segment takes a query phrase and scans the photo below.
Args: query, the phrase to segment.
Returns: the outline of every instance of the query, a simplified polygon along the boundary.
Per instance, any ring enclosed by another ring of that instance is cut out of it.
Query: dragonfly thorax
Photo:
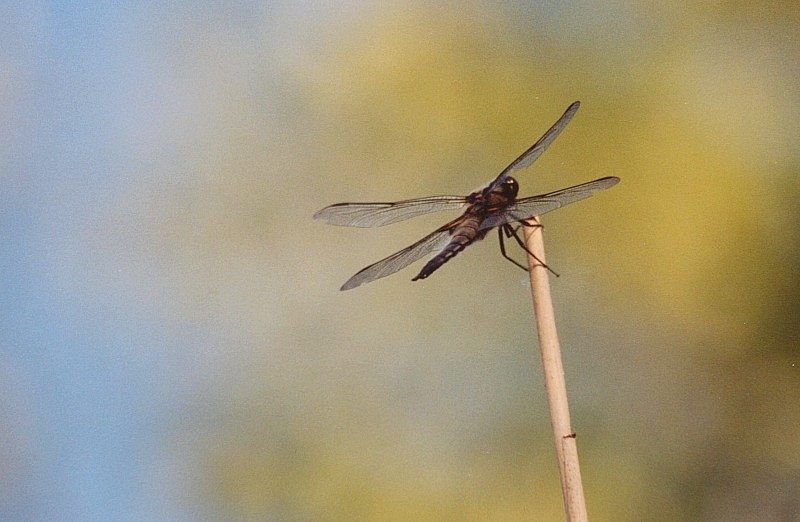
[[[515,179],[508,177],[500,183],[495,185],[491,184],[483,189],[472,193],[467,198],[467,203],[472,205],[472,210],[481,213],[493,211],[511,204],[515,201],[517,195],[519,190],[519,186]]]
[[[496,204],[500,201],[509,202],[515,200],[519,190],[519,186],[516,180],[509,176],[501,184],[491,184],[484,188],[474,192],[467,197],[467,202],[471,204],[482,202],[492,202]]]

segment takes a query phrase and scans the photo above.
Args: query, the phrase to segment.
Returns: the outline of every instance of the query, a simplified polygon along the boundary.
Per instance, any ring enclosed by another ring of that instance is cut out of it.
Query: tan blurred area
[[[453,215],[434,215],[380,229],[340,229],[310,219],[315,210],[340,201],[384,201],[436,194],[465,194],[487,182],[545,131],[573,100],[583,103],[573,122],[537,163],[517,177],[524,197],[611,175],[622,178],[619,186],[543,218],[548,260],[561,275],[552,284],[591,520],[800,520],[800,296],[799,292],[800,18],[796,3],[588,3],[539,6],[475,2],[467,4],[278,7],[247,23],[211,11],[198,18],[186,12],[164,15],[142,50],[162,57],[169,82],[187,93],[184,110],[140,147],[158,151],[159,132],[179,134],[175,160],[157,161],[88,240],[110,257],[124,256],[133,268],[124,291],[146,303],[157,279],[160,291],[149,312],[178,339],[191,329],[193,367],[178,368],[188,355],[176,352],[173,375],[192,389],[166,427],[172,475],[208,513],[227,519],[280,520],[561,520],[563,514],[526,275],[500,257],[494,236],[470,248],[427,280],[413,283],[414,267],[347,293],[337,290],[355,271],[421,238]],[[117,275],[99,266],[95,285],[113,291]]]

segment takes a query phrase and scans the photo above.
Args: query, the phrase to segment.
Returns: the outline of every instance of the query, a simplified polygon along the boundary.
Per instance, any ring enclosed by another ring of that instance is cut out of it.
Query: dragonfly
[[[504,239],[514,238],[519,246],[546,268],[550,269],[528,249],[518,233],[521,227],[539,227],[538,216],[592,196],[595,192],[613,187],[621,180],[617,177],[605,177],[552,192],[518,199],[519,184],[512,175],[528,167],[537,160],[569,123],[580,106],[580,102],[576,101],[570,105],[559,119],[546,131],[544,135],[509,165],[491,182],[466,196],[441,195],[392,202],[340,203],[328,206],[315,213],[313,217],[333,225],[355,227],[380,227],[433,212],[452,210],[463,210],[462,214],[411,245],[362,269],[345,282],[341,290],[349,290],[392,274],[431,253],[437,252],[411,281],[425,279],[468,246],[485,238],[492,229],[497,229],[502,256],[524,270],[529,270],[507,254]]]

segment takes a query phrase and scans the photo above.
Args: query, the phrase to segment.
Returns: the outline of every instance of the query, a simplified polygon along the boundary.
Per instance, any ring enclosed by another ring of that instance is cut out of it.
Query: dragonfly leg
[[[505,231],[509,238],[511,237],[506,229],[507,224],[498,229],[498,234],[500,246],[501,254],[507,259],[517,266],[521,268],[526,271],[529,271],[529,269],[513,259],[507,255],[504,243],[503,232]]]
[[[544,228],[542,224],[535,220],[528,221],[526,220],[522,220],[518,222],[524,227],[529,228]]]
[[[535,254],[528,250],[524,242],[518,235],[512,227],[511,231],[515,239],[522,249],[535,259],[539,264],[545,268],[557,277],[561,276],[553,270],[546,264],[539,259]]]

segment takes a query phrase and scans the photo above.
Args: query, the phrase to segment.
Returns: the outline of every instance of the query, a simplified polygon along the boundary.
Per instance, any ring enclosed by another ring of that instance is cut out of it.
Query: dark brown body
[[[489,188],[474,192],[468,196],[469,205],[463,215],[446,226],[451,230],[451,239],[444,249],[427,263],[412,281],[426,278],[468,246],[476,241],[483,239],[490,230],[479,230],[480,225],[488,214],[498,211],[514,203],[518,190],[517,182],[510,176],[504,183],[493,189]]]

